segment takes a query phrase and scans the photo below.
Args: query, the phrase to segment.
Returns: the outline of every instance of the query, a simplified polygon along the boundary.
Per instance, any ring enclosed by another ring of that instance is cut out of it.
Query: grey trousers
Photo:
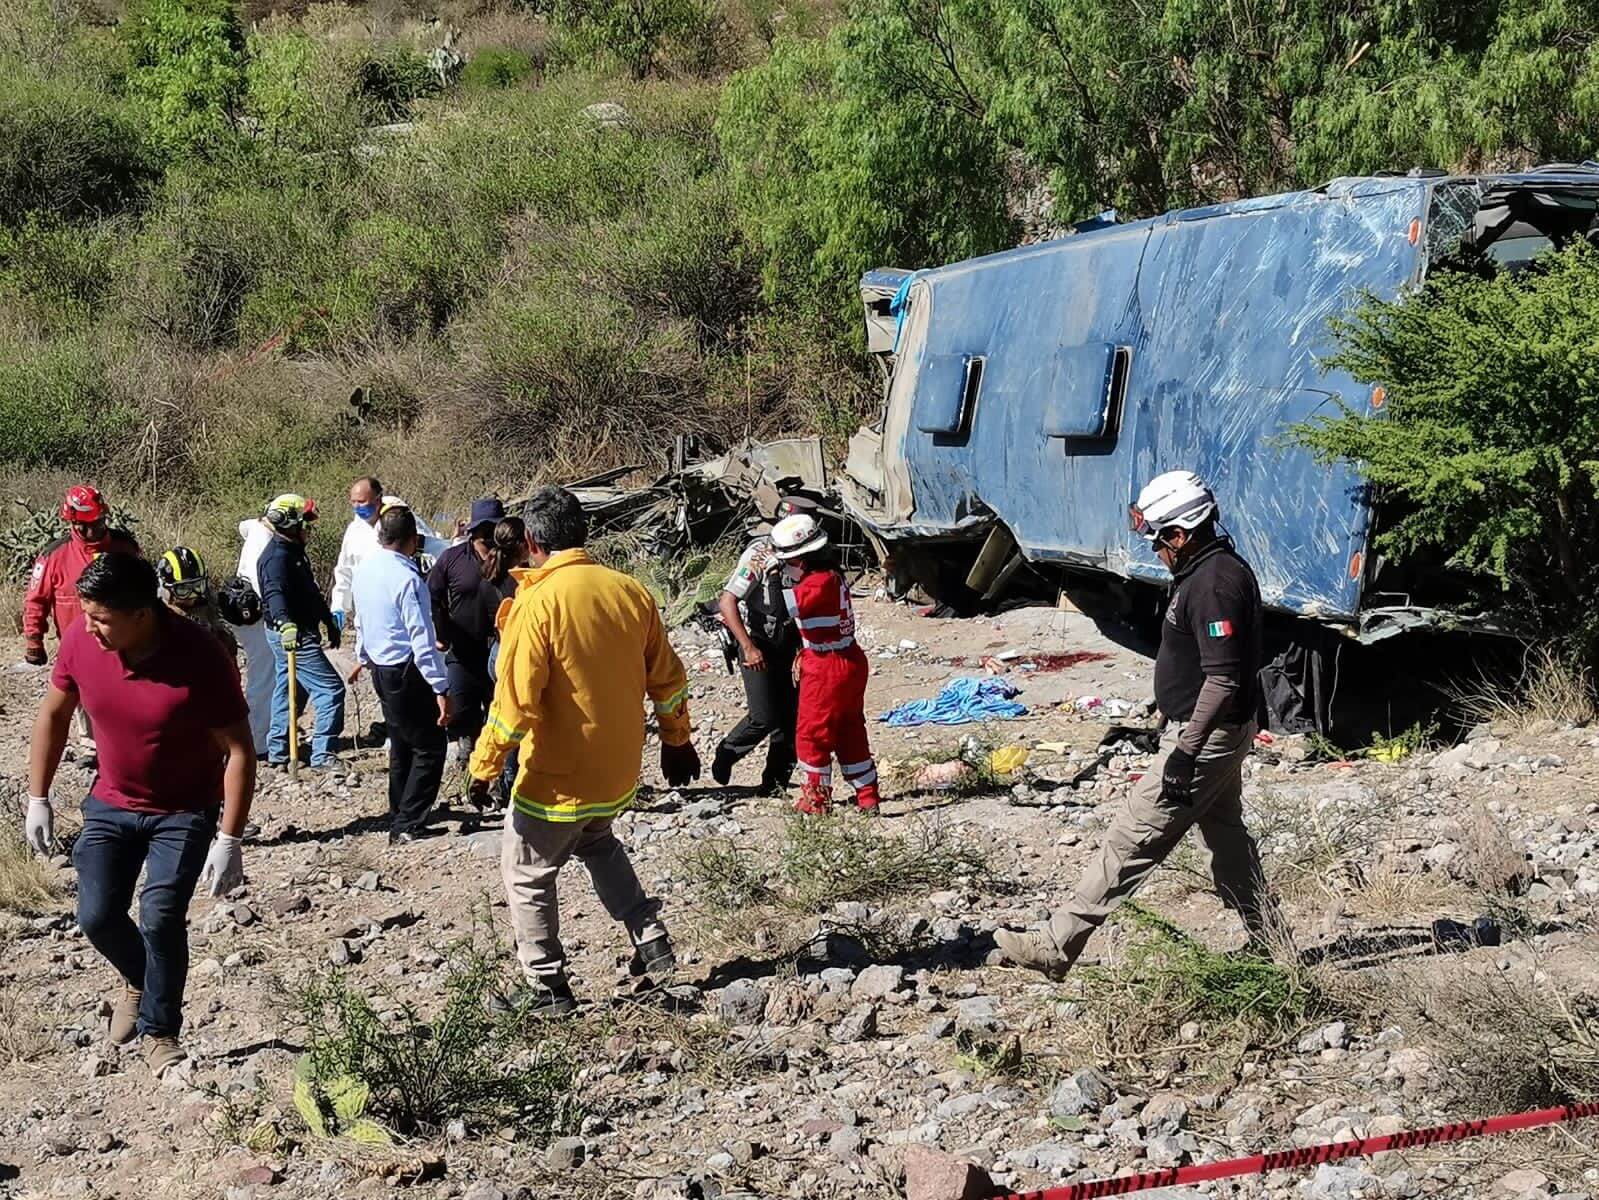
[[[1162,740],[1160,754],[1119,805],[1095,859],[1087,866],[1072,899],[1052,914],[1047,930],[1068,963],[1077,960],[1090,936],[1174,849],[1190,828],[1196,826],[1211,854],[1214,887],[1225,904],[1241,915],[1253,938],[1270,939],[1283,935],[1287,929],[1263,879],[1258,849],[1244,822],[1242,811],[1242,764],[1251,747],[1257,726],[1253,722],[1214,729],[1198,755],[1191,800],[1179,805],[1162,797],[1161,780],[1166,757],[1177,744],[1180,727],[1170,726]]]
[[[610,917],[624,924],[634,945],[667,935],[657,918],[658,902],[645,893],[625,849],[612,830],[613,818],[608,817],[573,823],[550,822],[521,813],[513,807],[507,810],[501,853],[502,876],[516,940],[518,960],[525,976],[534,981],[564,972],[565,954],[559,936],[560,915],[556,883],[558,873],[574,855],[587,867],[596,893]]]

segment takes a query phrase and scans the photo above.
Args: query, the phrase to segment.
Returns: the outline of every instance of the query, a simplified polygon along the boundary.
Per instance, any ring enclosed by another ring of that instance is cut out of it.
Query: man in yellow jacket
[[[473,796],[485,797],[513,750],[520,756],[502,847],[502,871],[522,969],[531,993],[514,1007],[541,1015],[561,1015],[575,1008],[559,934],[557,874],[572,855],[583,862],[608,913],[626,927],[634,946],[633,971],[660,980],[677,965],[667,931],[657,918],[658,902],[646,894],[611,824],[636,795],[645,738],[643,700],[651,699],[660,731],[662,772],[671,786],[682,786],[699,776],[700,764],[691,740],[685,669],[668,641],[654,598],[638,581],[594,562],[585,551],[586,517],[576,497],[562,488],[545,488],[528,501],[523,513],[531,566],[513,571],[518,589],[499,615],[500,642],[495,695],[470,763]]]

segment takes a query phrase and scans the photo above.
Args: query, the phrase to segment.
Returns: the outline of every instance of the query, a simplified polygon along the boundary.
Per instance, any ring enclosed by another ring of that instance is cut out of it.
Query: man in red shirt
[[[24,599],[23,621],[24,657],[29,664],[42,665],[47,661],[44,638],[53,619],[58,639],[64,637],[68,628],[78,621],[81,611],[75,587],[84,568],[99,555],[112,550],[139,555],[138,543],[126,531],[110,529],[108,507],[100,493],[90,485],[77,485],[67,491],[60,511],[71,532],[45,548],[34,564]]]
[[[24,838],[37,853],[48,854],[54,836],[50,791],[75,710],[81,706],[93,718],[99,745],[99,770],[83,805],[83,826],[72,853],[78,874],[78,923],[86,938],[122,975],[125,986],[113,1005],[109,1037],[119,1045],[142,1035],[146,1062],[158,1077],[186,1057],[178,1043],[188,962],[186,912],[197,882],[208,882],[212,896],[224,894],[243,882],[241,843],[255,785],[255,756],[238,675],[212,633],[168,611],[159,600],[155,568],[137,556],[112,552],[90,562],[76,584],[84,617],[65,629],[46,695],[35,720],[29,759],[29,805]],[[137,927],[128,914],[141,869],[146,873]]]

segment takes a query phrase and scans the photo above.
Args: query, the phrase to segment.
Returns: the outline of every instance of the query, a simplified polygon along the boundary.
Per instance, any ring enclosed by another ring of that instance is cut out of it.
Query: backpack
[[[215,601],[222,618],[232,625],[242,627],[257,624],[263,617],[263,607],[261,598],[249,581],[241,576],[235,575],[224,582],[216,591]]]

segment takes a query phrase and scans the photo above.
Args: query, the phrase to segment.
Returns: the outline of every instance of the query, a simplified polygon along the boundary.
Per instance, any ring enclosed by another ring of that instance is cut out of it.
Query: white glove
[[[242,839],[219,831],[209,852],[201,874],[201,885],[209,885],[209,894],[214,897],[223,896],[243,883],[242,850]]]
[[[43,857],[49,856],[53,847],[53,810],[48,797],[30,797],[24,825],[24,839],[28,847],[36,854]]]

